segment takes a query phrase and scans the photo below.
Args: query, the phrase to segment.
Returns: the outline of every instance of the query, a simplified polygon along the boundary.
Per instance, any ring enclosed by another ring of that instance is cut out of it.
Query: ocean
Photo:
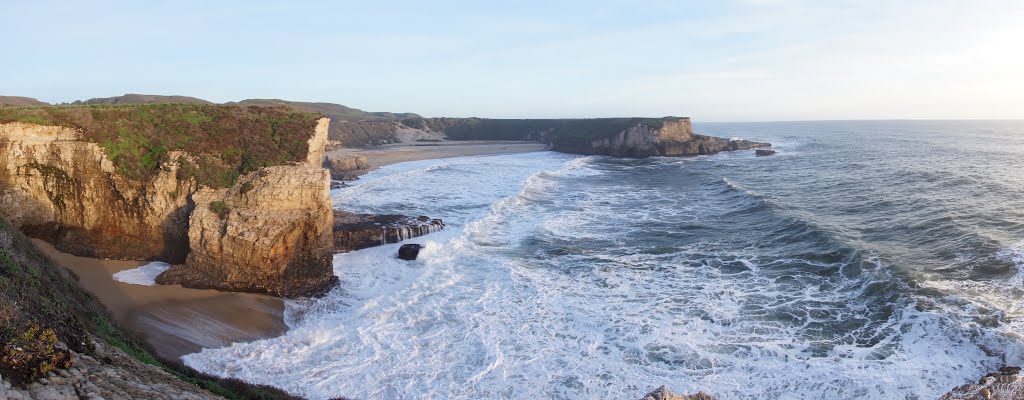
[[[839,121],[825,122],[695,124],[700,133],[774,143],[777,155],[758,158],[750,151],[686,158],[621,159],[545,152],[418,161],[386,166],[370,173],[353,186],[331,192],[337,207],[355,212],[425,215],[446,220],[446,230],[406,242],[426,244],[417,261],[396,260],[397,243],[335,256],[334,265],[342,285],[321,300],[288,302],[286,317],[290,329],[284,336],[184,356],[186,364],[204,372],[275,386],[308,398],[498,399],[577,398],[636,399],[663,383],[676,392],[706,391],[721,398],[931,399],[1007,364],[1021,365],[1024,349],[1024,121]]]

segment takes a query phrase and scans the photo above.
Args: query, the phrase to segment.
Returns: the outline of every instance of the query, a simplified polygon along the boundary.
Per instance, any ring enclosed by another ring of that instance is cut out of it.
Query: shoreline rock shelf
[[[443,220],[424,216],[412,217],[401,215],[357,214],[338,211],[334,212],[334,250],[338,252],[345,252],[363,249],[379,245],[400,242],[404,240],[440,231],[444,228]]]

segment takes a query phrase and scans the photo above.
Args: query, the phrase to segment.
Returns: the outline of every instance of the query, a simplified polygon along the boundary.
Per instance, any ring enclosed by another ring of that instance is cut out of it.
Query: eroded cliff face
[[[158,259],[176,264],[185,263],[166,272],[158,281],[193,287],[256,292],[289,297],[322,294],[336,282],[331,263],[333,212],[329,196],[330,174],[321,165],[327,140],[328,118],[320,118],[308,141],[308,154],[304,160],[287,165],[265,167],[240,177],[231,187],[220,189],[200,188],[194,178],[179,178],[177,161],[165,162],[150,179],[136,180],[122,176],[100,146],[83,139],[81,132],[69,128],[19,123],[0,124],[0,216],[8,217],[19,230],[54,243],[59,249],[76,255],[125,259]],[[173,151],[167,159],[188,161],[193,155]]]
[[[188,251],[187,221],[193,207],[189,196],[197,189],[193,181],[179,181],[176,177],[178,165],[170,162],[149,182],[134,181],[118,175],[113,164],[98,145],[83,140],[80,133],[70,128],[19,123],[0,124],[0,213],[8,218],[20,229],[31,235],[47,239],[63,251],[85,256],[127,259],[160,259],[175,262],[183,261]]]
[[[189,221],[189,242],[191,250],[185,264],[173,267],[159,276],[157,282],[163,284],[179,284],[188,287],[265,293],[285,297],[310,296],[324,293],[337,283],[332,264],[333,210],[329,195],[331,174],[321,166],[327,139],[327,119],[321,119],[309,141],[309,153],[305,162],[292,165],[267,167],[242,177],[231,188],[223,189],[202,188],[191,197],[196,205]]]
[[[230,189],[201,189],[192,197],[197,206],[190,219],[189,235],[191,251],[185,264],[173,267],[158,277],[157,282],[163,284],[180,284],[187,287],[266,293],[271,295],[289,297],[318,295],[328,290],[338,281],[331,264],[333,215],[329,195],[330,176],[326,169],[308,165],[268,167],[243,177]]]
[[[606,155],[624,157],[672,156],[689,156],[713,154],[724,151],[744,150],[761,147],[769,147],[769,143],[760,143],[743,140],[732,140],[695,134],[689,118],[665,119],[662,126],[658,128],[642,123],[638,123],[613,135],[599,138],[555,137],[549,139],[552,145],[552,150],[569,153],[589,155]]]

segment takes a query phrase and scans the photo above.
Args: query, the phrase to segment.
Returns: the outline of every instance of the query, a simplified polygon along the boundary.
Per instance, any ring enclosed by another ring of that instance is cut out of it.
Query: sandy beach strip
[[[238,342],[245,342],[279,336],[288,329],[283,321],[284,304],[282,299],[256,294],[190,289],[175,285],[163,285],[147,286],[123,283],[113,279],[113,273],[145,265],[149,262],[109,260],[81,257],[61,252],[45,241],[33,239],[33,243],[59,265],[78,274],[80,286],[95,295],[114,316],[120,325],[141,335],[154,349],[161,358],[176,360],[186,354],[197,352],[204,348],[219,348]]]
[[[337,158],[359,155],[365,156],[370,165],[370,169],[362,172],[364,173],[382,166],[401,162],[467,156],[488,155],[533,152],[546,150],[547,146],[541,143],[526,141],[442,141],[436,142],[399,143],[365,148],[338,148],[327,151],[328,157]]]

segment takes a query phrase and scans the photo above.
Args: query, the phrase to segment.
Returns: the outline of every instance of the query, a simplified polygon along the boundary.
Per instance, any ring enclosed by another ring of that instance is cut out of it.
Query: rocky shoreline
[[[92,356],[73,352],[71,367],[51,372],[45,377],[24,387],[13,386],[5,378],[0,385],[0,399],[19,400],[139,399],[170,400],[202,400],[223,398],[188,383],[161,369],[141,362],[95,338],[90,338],[96,350]]]
[[[425,216],[411,217],[402,215],[359,214],[335,211],[334,222],[334,251],[339,252],[347,252],[371,247],[384,244],[395,243],[408,239],[440,231],[444,228],[443,220]]]

